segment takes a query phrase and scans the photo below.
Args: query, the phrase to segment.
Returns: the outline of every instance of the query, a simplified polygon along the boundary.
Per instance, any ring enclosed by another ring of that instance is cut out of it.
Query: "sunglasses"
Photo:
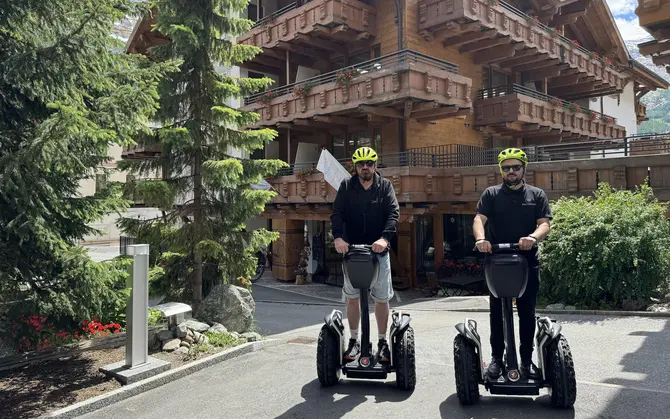
[[[519,171],[524,166],[520,165],[503,165],[501,168],[503,172],[507,172],[511,170],[515,171]]]
[[[375,162],[371,161],[361,161],[356,163],[357,166],[362,168],[363,167],[365,166],[370,167],[374,167]]]

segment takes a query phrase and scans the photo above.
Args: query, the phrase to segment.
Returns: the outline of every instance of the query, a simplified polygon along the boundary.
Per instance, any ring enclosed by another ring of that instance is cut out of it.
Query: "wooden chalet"
[[[393,248],[394,285],[400,288],[412,287],[442,259],[475,260],[471,227],[475,206],[484,188],[502,181],[495,162],[498,151],[507,146],[524,147],[531,159],[526,181],[544,189],[552,200],[564,195],[590,195],[603,180],[619,188],[633,188],[649,178],[659,199],[670,200],[670,161],[664,136],[642,137],[626,132],[646,118],[640,96],[669,84],[631,59],[604,0],[365,0],[318,0],[293,2],[286,0],[251,0],[247,16],[256,24],[236,42],[261,47],[264,52],[241,67],[243,77],[271,77],[277,82],[269,90],[245,98],[242,108],[261,115],[256,127],[272,127],[280,133],[278,139],[252,158],[281,158],[291,167],[269,181],[277,194],[263,214],[269,228],[281,233],[273,248],[272,274],[280,280],[293,281],[306,231],[314,252],[311,262],[314,280],[341,282],[338,258],[332,247],[329,220],[336,191],[319,173],[308,174],[303,170],[314,166],[320,150],[325,148],[344,163],[358,146],[373,146],[381,156],[380,172],[393,183],[401,206],[401,218]],[[140,21],[126,47],[129,52],[145,53],[148,46],[168,40],[150,30],[151,18]],[[141,158],[161,150],[125,150],[126,158]],[[630,115],[630,123],[606,114],[610,101],[621,115]]]

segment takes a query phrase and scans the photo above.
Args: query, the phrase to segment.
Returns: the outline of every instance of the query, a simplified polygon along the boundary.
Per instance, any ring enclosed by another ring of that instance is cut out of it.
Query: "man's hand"
[[[475,245],[480,252],[490,253],[492,250],[491,244],[490,242],[486,240],[481,240],[483,241],[477,241]]]
[[[381,253],[387,248],[389,244],[387,240],[386,240],[382,238],[373,243],[372,247],[372,251],[376,253]]]
[[[521,237],[519,241],[519,246],[521,250],[529,250],[536,244],[536,240],[534,238],[530,237]]]
[[[347,252],[349,247],[349,244],[341,238],[337,238],[334,242],[335,248],[338,253],[342,254]]]

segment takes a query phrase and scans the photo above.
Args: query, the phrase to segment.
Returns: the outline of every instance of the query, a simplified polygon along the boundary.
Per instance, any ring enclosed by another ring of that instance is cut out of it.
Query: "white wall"
[[[617,119],[617,124],[626,128],[626,136],[636,135],[638,131],[637,121],[635,108],[634,85],[632,81],[625,86],[623,93],[617,96],[606,96],[602,97],[602,101],[603,113]],[[589,99],[589,109],[600,112],[600,97],[594,102]]]

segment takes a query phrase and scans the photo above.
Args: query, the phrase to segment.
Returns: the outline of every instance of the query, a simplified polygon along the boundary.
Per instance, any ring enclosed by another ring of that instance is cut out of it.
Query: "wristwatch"
[[[534,239],[536,243],[539,241],[538,238],[531,234],[532,235],[527,236]]]

